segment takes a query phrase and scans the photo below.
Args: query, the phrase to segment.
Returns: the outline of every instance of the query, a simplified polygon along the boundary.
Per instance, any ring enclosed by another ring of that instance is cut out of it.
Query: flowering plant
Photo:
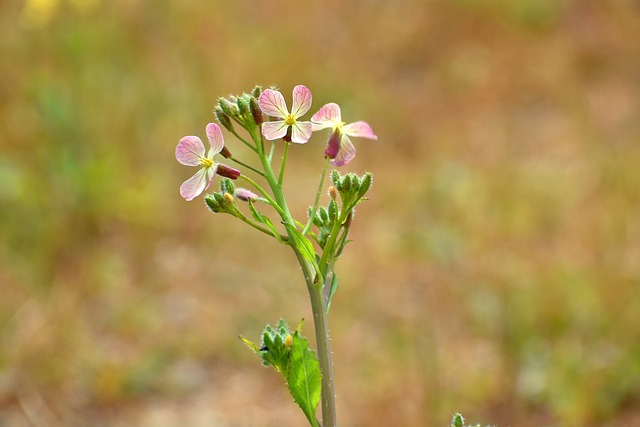
[[[248,147],[255,156],[252,162],[234,157],[226,145],[219,124],[210,123],[205,127],[210,146],[208,153],[198,136],[187,136],[181,139],[176,149],[176,158],[181,164],[202,168],[182,185],[179,194],[189,202],[208,190],[216,175],[221,175],[220,190],[204,196],[205,203],[212,212],[229,214],[292,249],[301,268],[310,299],[317,346],[317,356],[301,333],[301,323],[292,331],[283,319],[276,326],[266,325],[260,345],[241,337],[245,344],[259,356],[265,366],[271,366],[283,376],[294,400],[303,411],[310,425],[321,426],[316,416],[317,406],[322,403],[322,426],[329,427],[337,426],[330,343],[327,314],[338,285],[335,265],[346,245],[356,206],[364,200],[372,182],[372,175],[341,174],[335,168],[330,174],[331,183],[327,188],[330,198],[328,206],[319,206],[329,166],[339,167],[347,165],[355,156],[355,149],[348,136],[378,139],[370,126],[362,121],[346,124],[342,122],[340,109],[336,103],[326,104],[307,121],[301,119],[312,107],[312,94],[306,86],[298,85],[293,90],[292,109],[288,109],[284,96],[276,89],[254,88],[251,93],[220,98],[214,112],[218,122],[241,143]],[[293,219],[282,188],[290,143],[303,144],[309,142],[313,132],[327,128],[331,129],[324,155],[324,164],[318,189],[305,221]],[[283,140],[282,159],[279,163],[273,157],[278,140]],[[215,154],[220,154],[239,169],[214,161]],[[279,218],[274,221],[264,209],[270,206]],[[241,180],[251,188],[236,188],[233,181]],[[244,130],[244,135],[238,134],[237,125]]]

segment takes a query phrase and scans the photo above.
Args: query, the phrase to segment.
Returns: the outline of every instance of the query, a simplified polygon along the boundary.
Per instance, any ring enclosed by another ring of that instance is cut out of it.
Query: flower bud
[[[241,175],[241,172],[238,170],[229,166],[219,163],[217,169],[217,173],[221,176],[235,180]]]
[[[230,204],[233,204],[234,202],[234,197],[230,194],[225,192],[223,196],[224,196],[225,201]]]
[[[237,105],[241,116],[246,117],[250,116],[251,114],[248,97],[244,95],[237,99]]]
[[[232,123],[228,115],[224,112],[220,106],[216,106],[214,110],[214,114],[219,123],[229,131],[234,133],[234,128]]]
[[[331,198],[331,199],[336,200],[337,194],[336,195],[336,190],[335,186],[331,185],[330,187],[329,185],[328,193]]]
[[[335,169],[333,169],[331,175],[331,179],[335,187],[340,191],[341,189],[341,178],[339,172]]]
[[[239,113],[238,107],[230,102],[226,99],[224,98],[220,98],[219,101],[219,105],[221,109],[227,116],[232,117],[237,117]]]
[[[252,96],[257,99],[258,98],[259,98],[262,92],[262,90],[261,86],[258,85],[257,87],[256,85],[252,91]]]
[[[235,190],[233,182],[229,179],[222,179],[220,183],[221,191],[224,193],[228,193],[232,194],[236,191]]]
[[[220,205],[216,200],[214,196],[214,195],[207,194],[204,198],[206,204],[211,211],[215,213],[219,213],[221,210]]]
[[[246,202],[260,199],[260,197],[256,194],[249,190],[244,188],[237,188],[234,193],[234,194],[238,199]]]
[[[291,334],[288,334],[285,339],[285,340],[284,344],[286,348],[290,348],[293,344],[293,338]]]
[[[222,149],[220,153],[223,157],[227,158],[231,158],[232,157],[232,153],[230,151],[225,144]]]
[[[253,118],[256,124],[256,125],[260,126],[264,121],[264,117],[262,112],[260,108],[259,109],[258,101],[253,96],[250,100],[250,107]]]

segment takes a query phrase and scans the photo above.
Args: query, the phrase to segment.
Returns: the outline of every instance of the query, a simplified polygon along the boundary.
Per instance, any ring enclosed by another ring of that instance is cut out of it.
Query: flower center
[[[200,160],[200,164],[205,168],[209,168],[213,166],[213,160],[203,157],[201,157]]]
[[[296,122],[296,117],[290,114],[285,118],[285,123],[290,126],[295,124]]]

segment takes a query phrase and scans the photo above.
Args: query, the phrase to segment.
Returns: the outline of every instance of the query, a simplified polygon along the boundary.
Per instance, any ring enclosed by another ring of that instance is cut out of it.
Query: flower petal
[[[337,167],[345,165],[351,161],[355,157],[356,151],[348,136],[344,135],[343,136],[340,142],[340,148],[335,158],[330,161],[330,164]]]
[[[223,135],[220,128],[217,124],[213,123],[209,123],[206,127],[206,132],[208,139],[210,143],[212,152],[209,152],[209,158],[214,157],[212,156],[221,152],[224,146],[224,142]]]
[[[281,138],[286,135],[288,126],[285,121],[281,120],[282,121],[266,122],[262,123],[262,133],[264,137],[268,140],[273,140]]]
[[[201,168],[197,173],[183,183],[180,188],[180,194],[185,200],[190,201],[202,193],[207,186],[207,168]]]
[[[185,136],[180,141],[176,148],[176,158],[181,164],[189,166],[200,166],[200,158],[204,157],[205,153],[205,147],[201,139],[196,136]]]
[[[355,137],[362,137],[377,140],[377,135],[374,134],[372,129],[369,124],[363,121],[359,121],[343,126],[342,128],[342,132],[347,135]]]
[[[325,128],[330,126],[334,126],[341,122],[341,114],[340,107],[335,103],[328,103],[322,107],[312,116],[311,121],[318,125],[323,127],[318,128],[320,129]]]
[[[310,90],[306,86],[302,85],[298,85],[294,87],[293,92],[292,115],[297,118],[303,115],[308,112],[311,107],[312,101],[312,95]]]
[[[269,89],[265,89],[259,97],[258,102],[260,109],[266,114],[270,116],[282,118],[284,119],[289,113],[283,95],[278,91],[273,90]]]
[[[308,142],[312,134],[313,130],[312,123],[307,121],[308,122],[296,122],[292,127],[291,142],[302,144]]]

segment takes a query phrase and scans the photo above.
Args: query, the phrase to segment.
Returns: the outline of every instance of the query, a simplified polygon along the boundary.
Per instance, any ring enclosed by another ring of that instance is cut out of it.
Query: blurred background
[[[255,84],[280,86],[288,101],[294,85],[306,84],[315,95],[311,114],[327,101],[340,103],[345,121],[368,120],[380,140],[354,140],[359,154],[344,170],[375,173],[369,202],[360,206],[348,248],[337,270],[342,282],[330,314],[341,426],[445,426],[456,409],[472,421],[503,426],[640,426],[640,3],[633,0],[371,0],[310,2],[90,0],[12,0],[0,2],[0,426],[293,426],[307,423],[276,374],[264,367],[236,336],[259,340],[262,327],[283,317],[293,326],[304,316],[306,335],[314,337],[306,290],[292,252],[228,216],[213,215],[197,200],[187,204],[177,189],[194,171],[175,162],[174,149],[182,135],[203,135],[217,97],[251,90]],[[303,219],[320,177],[325,135],[291,151],[287,172],[289,205]],[[251,163],[249,155],[226,133],[230,149]]]

